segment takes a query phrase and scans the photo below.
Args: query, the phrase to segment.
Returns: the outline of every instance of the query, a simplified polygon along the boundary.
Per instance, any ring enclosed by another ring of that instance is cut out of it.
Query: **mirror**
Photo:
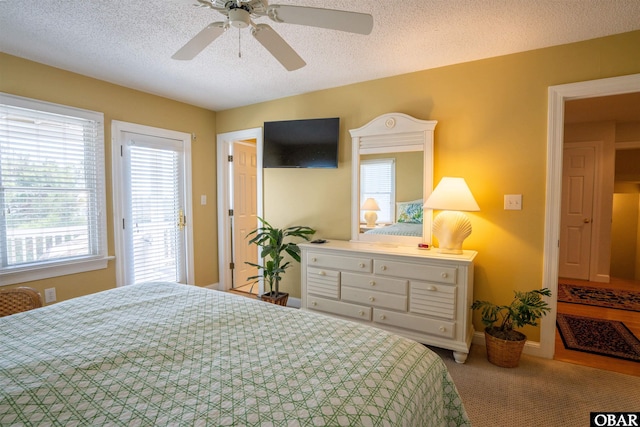
[[[389,113],[376,118],[361,128],[350,130],[352,140],[352,241],[391,243],[404,245],[431,244],[431,223],[432,215],[430,210],[422,211],[422,203],[430,195],[433,188],[433,134],[437,122],[420,120],[401,113]]]

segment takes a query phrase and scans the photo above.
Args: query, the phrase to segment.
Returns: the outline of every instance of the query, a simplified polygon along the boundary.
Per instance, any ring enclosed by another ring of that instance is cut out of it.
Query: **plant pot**
[[[515,341],[498,338],[492,335],[489,327],[485,331],[485,340],[487,353],[487,357],[490,363],[502,367],[510,368],[517,367],[526,341],[526,336],[520,332],[514,331],[522,339]]]
[[[267,302],[278,305],[287,306],[288,296],[290,294],[281,292],[277,294],[274,292],[268,292],[260,295],[260,299]]]

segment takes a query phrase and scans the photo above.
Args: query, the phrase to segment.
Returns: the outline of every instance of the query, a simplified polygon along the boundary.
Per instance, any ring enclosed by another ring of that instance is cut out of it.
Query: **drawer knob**
[[[369,301],[373,302],[375,299],[373,296],[371,296],[367,299],[369,299]]]
[[[361,316],[365,315],[364,314],[364,311],[362,310],[361,310],[357,313]]]
[[[429,291],[435,291],[438,289],[434,286],[428,286],[427,289]]]
[[[441,272],[441,277],[443,278],[447,278],[448,276],[448,274],[444,272],[442,274]]]
[[[326,274],[326,272],[324,271],[320,271],[318,274],[322,276],[325,276]]]
[[[318,259],[314,257],[312,258],[311,259],[312,262],[316,262],[317,260]]]
[[[316,301],[312,301],[311,304],[312,306],[316,306],[317,304],[317,302]]]
[[[381,265],[380,270],[385,271],[387,268],[387,266],[383,265]]]
[[[365,266],[365,264],[361,262],[360,261],[359,266],[360,268],[364,268]]]
[[[440,332],[444,333],[446,330],[447,329],[443,326],[440,326],[439,329]]]
[[[372,280],[373,281],[371,281],[368,283],[372,286],[375,286],[376,282]]]
[[[381,320],[385,320],[386,318],[386,316],[384,315],[380,315],[379,318]]]

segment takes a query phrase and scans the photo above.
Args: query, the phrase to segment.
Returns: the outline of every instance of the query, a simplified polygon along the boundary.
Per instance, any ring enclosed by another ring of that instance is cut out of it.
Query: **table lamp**
[[[463,178],[453,177],[443,177],[425,203],[424,208],[433,209],[442,211],[434,218],[432,230],[434,236],[438,239],[439,245],[438,253],[462,254],[462,242],[470,235],[472,230],[471,223],[468,217],[463,211],[480,211],[479,207]]]
[[[367,198],[361,208],[361,209],[365,211],[364,218],[366,222],[366,226],[371,228],[375,227],[375,223],[377,219],[376,211],[380,211],[379,206],[374,198]]]

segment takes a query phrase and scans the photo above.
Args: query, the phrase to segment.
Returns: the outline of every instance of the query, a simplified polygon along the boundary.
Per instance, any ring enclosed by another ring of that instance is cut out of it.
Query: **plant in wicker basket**
[[[292,265],[290,261],[284,262],[286,253],[296,261],[300,263],[300,250],[296,243],[284,240],[294,237],[301,238],[308,241],[315,232],[312,228],[305,226],[293,226],[285,228],[275,228],[262,218],[258,218],[262,225],[249,233],[246,237],[254,236],[249,240],[249,244],[255,244],[261,248],[260,255],[263,260],[263,265],[247,262],[245,263],[258,268],[260,274],[246,278],[253,285],[263,279],[270,291],[260,296],[261,299],[281,305],[286,305],[288,294],[279,292],[279,286],[282,274]]]
[[[543,289],[524,292],[514,291],[515,297],[509,305],[498,305],[487,301],[475,300],[471,306],[472,310],[480,310],[482,321],[485,326],[485,335],[488,358],[490,362],[503,367],[517,367],[526,339],[525,335],[513,328],[520,328],[526,325],[537,326],[537,321],[546,314],[550,309],[547,302],[542,298],[552,296],[548,287]]]

